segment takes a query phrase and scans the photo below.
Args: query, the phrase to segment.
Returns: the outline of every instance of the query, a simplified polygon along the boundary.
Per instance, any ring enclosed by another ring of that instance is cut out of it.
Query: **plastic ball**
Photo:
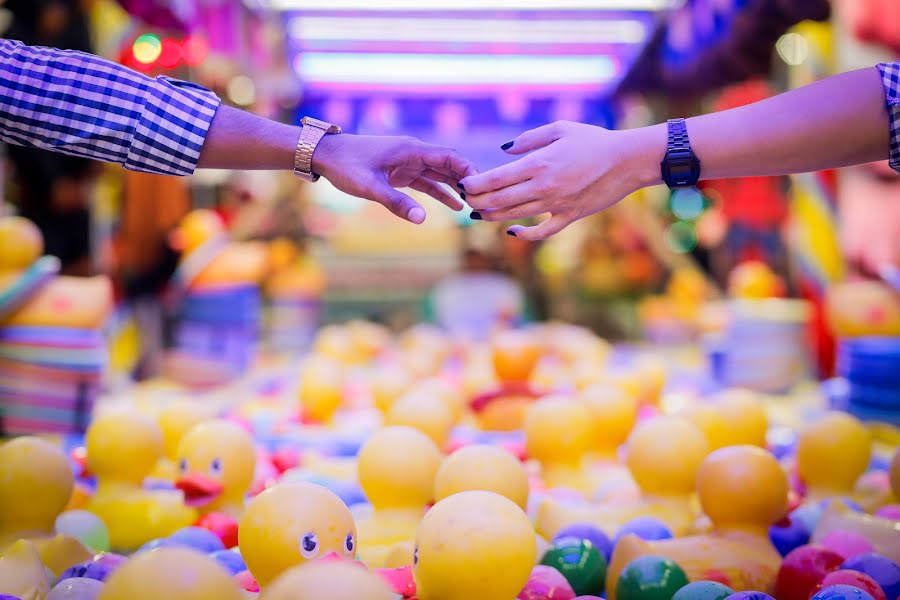
[[[839,530],[835,530],[830,532],[818,542],[822,546],[831,550],[841,555],[845,560],[856,555],[870,553],[875,551],[873,544],[861,534],[851,531]]]
[[[745,591],[741,592],[738,592],[726,598],[725,600],[775,600],[773,597],[763,592],[757,591]]]
[[[201,516],[195,526],[208,530],[217,536],[221,541],[225,548],[232,548],[238,545],[238,521],[233,517],[225,513],[217,512],[213,512]]]
[[[92,513],[81,510],[71,510],[63,513],[58,516],[55,523],[55,530],[57,534],[64,534],[77,539],[88,547],[97,552],[104,552],[108,550],[110,541],[108,529],[101,519]]]
[[[548,396],[537,401],[528,408],[524,425],[527,454],[540,462],[577,465],[591,448],[593,431],[590,411],[585,404],[574,398],[558,396]]]
[[[360,449],[357,462],[359,482],[371,504],[377,508],[390,508],[400,506],[427,505],[434,498],[435,478],[441,463],[440,450],[431,438],[415,428],[394,426],[381,429],[373,434]]]
[[[874,600],[871,595],[857,587],[849,585],[832,585],[822,589],[810,597],[810,600]]]
[[[900,521],[900,504],[891,504],[882,507],[875,512],[873,516],[895,521]]]
[[[790,517],[781,522],[777,523],[769,528],[769,539],[781,555],[785,556],[796,548],[808,544],[810,539],[810,532],[802,520]]]
[[[330,357],[319,355],[313,355],[304,366],[301,378],[299,393],[300,406],[305,417],[318,422],[329,422],[344,400],[344,374],[343,367],[340,362]]]
[[[204,528],[198,527],[187,527],[173,533],[168,539],[178,545],[194,549],[206,554],[208,554],[225,549],[225,546],[216,534]]]
[[[588,540],[575,538],[562,538],[556,540],[543,556],[541,563],[557,570],[566,578],[574,591],[577,595],[598,594],[602,591],[606,576],[607,566],[606,561],[601,551]]]
[[[643,492],[647,494],[689,494],[694,493],[698,469],[709,451],[705,436],[699,429],[688,421],[679,417],[656,417],[637,426],[629,437],[626,463],[634,479]]]
[[[780,600],[807,600],[814,587],[830,572],[838,569],[844,560],[840,555],[828,549],[819,546],[807,545],[796,549],[786,556],[778,572],[775,585],[775,596]]]
[[[435,504],[425,515],[419,525],[416,535],[416,558],[413,572],[420,600],[462,600],[476,597],[482,600],[508,600],[520,592],[528,580],[536,559],[536,538],[533,526],[524,511],[513,502],[497,494],[481,491],[467,491],[453,495]]]
[[[155,550],[159,548],[176,547],[183,547],[184,545],[172,540],[168,538],[157,538],[147,542],[138,549],[136,553],[141,553]]]
[[[496,375],[503,382],[524,382],[528,380],[540,358],[541,350],[534,336],[528,332],[516,330],[509,330],[498,333],[492,341],[492,359]]]
[[[61,581],[54,586],[44,600],[94,600],[98,597],[105,584],[95,579],[85,578],[68,578]]]
[[[579,398],[586,404],[591,413],[595,430],[593,447],[597,451],[607,454],[612,454],[619,446],[625,442],[636,423],[638,407],[636,399],[617,386],[605,384],[594,384],[585,389],[579,394]]]
[[[672,532],[665,523],[654,517],[637,517],[625,523],[616,534],[613,542],[613,546],[617,545],[622,538],[627,535],[635,535],[641,539],[649,541],[670,539],[674,537]]]
[[[754,260],[747,260],[736,266],[728,276],[728,292],[731,297],[748,300],[757,300],[775,297],[781,294],[783,286],[780,279],[766,263]]]
[[[869,576],[881,586],[887,598],[900,598],[900,564],[883,555],[875,553],[868,553],[855,556],[846,560],[840,568],[856,570]]]
[[[707,440],[710,451],[735,443],[729,438],[730,426],[722,412],[715,405],[700,403],[687,406],[678,412],[678,416],[687,419],[702,431]]]
[[[263,591],[259,600],[319,600],[323,599],[334,600],[391,600],[395,597],[385,582],[376,574],[350,561],[340,560],[338,561],[316,561],[288,570]]]
[[[246,563],[238,552],[230,550],[220,550],[209,554],[211,558],[228,571],[232,576],[247,570]]]
[[[257,581],[249,571],[244,571],[233,576],[233,580],[240,589],[247,592],[256,593],[260,592],[260,587]]]
[[[835,492],[852,489],[857,479],[865,472],[871,457],[871,438],[869,432],[861,422],[847,413],[834,411],[823,415],[802,429],[799,435],[796,458],[798,473],[807,485]]]
[[[802,522],[806,529],[811,532],[815,530],[824,511],[824,505],[817,503],[810,503],[802,505],[790,513],[790,519]]]
[[[765,448],[768,428],[768,417],[758,397],[751,391],[740,389],[729,389],[718,396],[716,406],[727,422],[729,426],[728,440],[731,445],[752,445]]]
[[[114,409],[100,413],[88,428],[85,438],[88,468],[99,477],[106,477],[111,480],[140,486],[145,478],[154,468],[163,454],[163,439],[162,432],[155,420],[133,410]]]
[[[229,575],[213,560],[188,548],[164,548],[153,552],[143,553],[129,560],[110,577],[100,595],[98,600],[158,600],[162,598],[169,600],[241,600],[241,593]]]
[[[517,596],[517,600],[571,600],[575,599],[575,593],[566,578],[555,568],[544,565],[537,565],[533,569],[528,581],[523,589]]]
[[[448,440],[450,432],[455,422],[453,411],[444,400],[437,396],[420,394],[415,392],[409,392],[396,400],[388,411],[385,418],[385,424],[389,426],[405,426],[415,428],[430,437],[439,448],[444,446]]]
[[[616,599],[621,600],[670,600],[677,591],[688,584],[688,579],[682,568],[669,559],[658,556],[648,555],[637,558],[626,565],[621,574],[616,587]]]
[[[608,563],[612,553],[613,548],[613,544],[605,532],[593,525],[585,523],[577,523],[562,528],[555,535],[553,541],[568,538],[574,538],[591,542],[603,556]]]
[[[471,445],[455,451],[443,460],[436,474],[434,482],[435,497],[438,501],[455,493],[471,490],[491,491],[508,498],[525,510],[527,506],[529,491],[528,476],[522,463],[510,453],[496,446],[488,445]]]
[[[672,596],[672,600],[723,600],[736,592],[722,583],[714,581],[697,581],[688,584],[680,589]]]
[[[887,600],[884,592],[877,582],[870,577],[857,571],[846,569],[842,569],[832,572],[825,576],[813,592],[817,593],[823,589],[833,585],[849,585],[862,590],[874,598],[874,600]]]
[[[83,578],[92,579],[103,582],[117,569],[126,562],[126,558],[120,555],[108,553],[103,553],[95,556],[92,560],[77,564],[65,570],[60,576],[60,581],[70,578]]]

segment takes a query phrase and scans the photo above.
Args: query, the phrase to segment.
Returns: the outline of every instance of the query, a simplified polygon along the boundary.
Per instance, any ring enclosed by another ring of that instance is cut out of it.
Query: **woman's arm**
[[[838,75],[748,106],[686,120],[692,147],[701,161],[703,179],[786,174],[840,167],[889,158],[890,145],[884,86],[878,69],[871,68]],[[660,164],[666,152],[666,124],[623,131],[611,131],[582,124],[559,122],[527,132],[503,147],[509,154],[528,154],[520,160],[462,180],[468,202],[484,220],[498,221],[524,218],[550,213],[552,218],[534,227],[511,227],[510,234],[530,240],[545,239],[574,221],[610,206],[637,189],[662,183]]]

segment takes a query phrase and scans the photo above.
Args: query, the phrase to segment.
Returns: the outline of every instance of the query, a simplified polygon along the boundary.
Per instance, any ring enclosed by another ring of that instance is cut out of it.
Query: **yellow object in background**
[[[741,263],[735,267],[729,275],[728,286],[728,292],[731,297],[741,299],[764,299],[779,296],[783,293],[783,282],[765,262],[750,260]]]
[[[798,474],[807,486],[807,497],[809,501],[819,501],[831,496],[852,496],[855,483],[868,467],[871,456],[871,436],[862,423],[849,414],[841,412],[829,412],[803,427],[798,436],[796,458]]]
[[[306,362],[302,368],[299,394],[300,406],[304,416],[317,422],[324,423],[330,422],[335,412],[339,409],[343,402],[344,373],[342,365],[336,360],[327,356],[319,355],[312,355]]]
[[[391,426],[405,426],[414,428],[426,434],[439,448],[443,448],[449,438],[450,432],[455,423],[453,412],[447,402],[437,395],[409,392],[395,401],[386,415],[385,424]]]
[[[900,336],[900,294],[885,283],[874,281],[859,281],[835,284],[827,289],[826,296],[826,313],[831,330],[838,337],[846,338],[872,336]]]
[[[594,432],[594,423],[591,412],[587,405],[575,398],[551,396],[538,400],[528,408],[524,425],[527,454],[540,463],[542,479],[548,488],[559,487],[568,487],[590,495],[594,486],[584,471],[584,460],[592,447],[592,436]]]
[[[497,493],[513,501],[524,510],[527,509],[529,490],[528,476],[524,467],[518,459],[500,447],[488,445],[471,445],[460,449],[445,458],[437,472],[434,484],[435,500],[439,501],[454,494],[464,491],[479,490]]]
[[[716,407],[725,419],[728,425],[728,432],[727,437],[730,445],[740,445],[744,444],[753,445],[763,448],[767,446],[766,436],[768,429],[768,418],[765,410],[758,395],[748,390],[734,388],[723,392],[717,396]]]
[[[383,581],[375,574],[365,569],[362,565],[348,561],[344,562],[324,562],[320,561],[296,567],[284,573],[260,596],[261,600],[393,600],[395,596]]]
[[[42,562],[37,549],[31,542],[24,540],[19,540],[0,553],[0,593],[13,595],[23,600],[43,600],[52,587],[47,571]]]
[[[508,600],[515,597],[526,584],[536,560],[536,537],[530,521],[523,510],[510,500],[492,492],[478,491],[466,491],[451,496],[439,502],[425,515],[416,533],[417,563],[413,569],[419,600]]]

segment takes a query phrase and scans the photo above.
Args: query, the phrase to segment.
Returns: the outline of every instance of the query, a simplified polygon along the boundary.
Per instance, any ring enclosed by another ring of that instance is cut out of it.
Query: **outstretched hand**
[[[665,139],[655,140],[661,133],[654,128],[614,131],[575,122],[560,121],[525,132],[502,148],[509,154],[525,156],[515,161],[486,172],[465,177],[461,182],[469,205],[486,221],[516,220],[550,214],[549,218],[533,227],[513,226],[508,230],[511,235],[533,241],[545,239],[559,232],[575,221],[609,207],[629,194],[658,180],[660,156],[654,156],[653,148],[665,149]]]
[[[455,188],[461,179],[478,173],[474,165],[454,150],[428,144],[411,137],[371,136],[342,134],[324,136],[312,157],[313,171],[329,180],[335,187],[348,194],[380,203],[397,216],[417,224],[422,223],[426,216],[425,209],[411,197],[397,189],[407,187],[429,195],[455,211],[463,209],[463,203],[452,193],[440,184],[447,184]]]

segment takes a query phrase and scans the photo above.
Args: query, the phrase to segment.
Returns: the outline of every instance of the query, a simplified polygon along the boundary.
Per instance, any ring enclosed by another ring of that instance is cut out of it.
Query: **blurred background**
[[[831,173],[713,182],[696,193],[649,189],[539,245],[504,236],[504,229],[431,205],[427,223],[418,227],[399,221],[380,207],[343,195],[325,181],[309,186],[285,174],[205,171],[184,179],[142,174],[37,150],[4,148],[1,213],[25,215],[43,232],[46,253],[59,257],[64,275],[108,275],[114,283],[114,312],[108,328],[114,367],[137,379],[153,376],[165,368],[164,350],[185,341],[176,324],[191,310],[170,295],[186,250],[173,234],[191,210],[209,209],[235,242],[266,242],[275,263],[281,255],[295,275],[261,283],[268,343],[303,346],[303,327],[361,317],[399,329],[424,320],[475,331],[484,326],[471,299],[479,294],[489,318],[520,322],[556,319],[584,325],[611,340],[694,341],[715,324],[715,314],[697,313],[700,303],[730,295],[776,295],[805,299],[812,308],[806,326],[816,374],[832,372],[834,331],[824,323],[828,290],[840,283],[878,279],[885,269],[900,265],[900,184],[884,163]],[[0,3],[2,36],[35,44],[90,51],[150,75],[169,75],[206,85],[228,103],[278,120],[297,123],[305,114],[331,121],[354,133],[405,134],[457,148],[486,170],[509,159],[498,146],[527,129],[562,118],[619,129],[745,104],[835,73],[896,59],[900,50],[899,0],[112,0],[8,0]],[[734,282],[736,266],[749,263],[750,285]]]

